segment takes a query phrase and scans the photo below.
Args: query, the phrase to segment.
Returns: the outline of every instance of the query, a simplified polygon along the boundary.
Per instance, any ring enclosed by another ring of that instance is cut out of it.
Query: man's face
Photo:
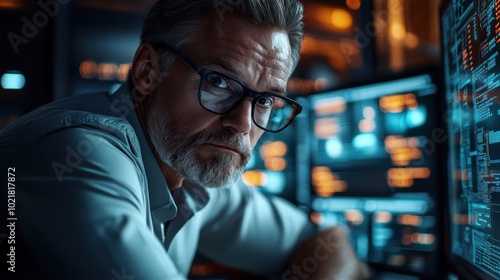
[[[200,75],[180,60],[176,58],[164,79],[153,93],[146,106],[146,114],[149,137],[161,160],[182,177],[186,178],[206,187],[220,187],[229,186],[240,177],[251,155],[251,151],[264,131],[253,123],[251,113],[251,99],[247,98],[232,111],[225,115],[217,115],[203,109],[198,102],[198,89],[200,81]],[[284,94],[290,71],[290,62],[291,52],[287,34],[283,31],[278,31],[259,25],[235,15],[225,14],[223,20],[215,16],[205,19],[201,29],[193,41],[179,50],[183,54],[199,66],[236,78],[249,88],[256,91]]]

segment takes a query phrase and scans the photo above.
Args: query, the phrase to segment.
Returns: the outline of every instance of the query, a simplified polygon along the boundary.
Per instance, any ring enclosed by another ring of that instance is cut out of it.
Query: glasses
[[[247,97],[252,98],[252,104],[251,111],[252,119],[256,126],[268,132],[279,132],[286,128],[302,110],[302,106],[293,100],[279,94],[257,92],[246,87],[239,81],[233,78],[215,71],[200,67],[186,57],[173,49],[164,47],[164,49],[172,52],[182,61],[199,74],[201,78],[198,93],[198,99],[201,106],[206,110],[215,114],[222,115],[229,113],[238,106]]]

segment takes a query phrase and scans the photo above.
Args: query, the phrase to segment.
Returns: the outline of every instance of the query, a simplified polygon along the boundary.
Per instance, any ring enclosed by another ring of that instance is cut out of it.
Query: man
[[[167,0],[158,2],[151,10],[144,24],[140,45],[134,57],[128,83],[114,93],[100,93],[71,97],[40,108],[20,119],[0,133],[2,164],[15,169],[16,187],[16,234],[31,257],[30,267],[23,266],[24,259],[18,259],[18,273],[37,272],[37,279],[108,279],[130,277],[137,279],[185,279],[196,252],[223,264],[265,275],[276,275],[286,279],[362,279],[364,267],[357,259],[347,243],[344,232],[336,227],[315,236],[317,230],[308,220],[307,215],[281,199],[268,197],[237,183],[256,143],[264,131],[277,132],[285,128],[300,111],[300,105],[286,97],[286,82],[297,64],[302,36],[302,5],[294,0],[270,1],[236,1],[230,10],[222,10],[221,1],[191,0]]]

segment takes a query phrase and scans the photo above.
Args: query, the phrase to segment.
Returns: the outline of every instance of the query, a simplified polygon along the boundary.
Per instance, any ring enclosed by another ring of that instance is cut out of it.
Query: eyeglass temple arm
[[[161,48],[162,48],[173,53],[185,63],[197,72],[200,73],[201,73],[201,68],[197,65],[191,61],[186,57],[172,48],[167,46],[161,46]]]

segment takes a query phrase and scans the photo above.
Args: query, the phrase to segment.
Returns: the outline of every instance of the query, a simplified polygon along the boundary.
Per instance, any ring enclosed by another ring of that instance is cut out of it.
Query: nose
[[[227,114],[221,116],[222,126],[231,130],[235,133],[240,134],[247,134],[251,130],[253,121],[252,120],[252,98],[245,98],[237,107]]]

